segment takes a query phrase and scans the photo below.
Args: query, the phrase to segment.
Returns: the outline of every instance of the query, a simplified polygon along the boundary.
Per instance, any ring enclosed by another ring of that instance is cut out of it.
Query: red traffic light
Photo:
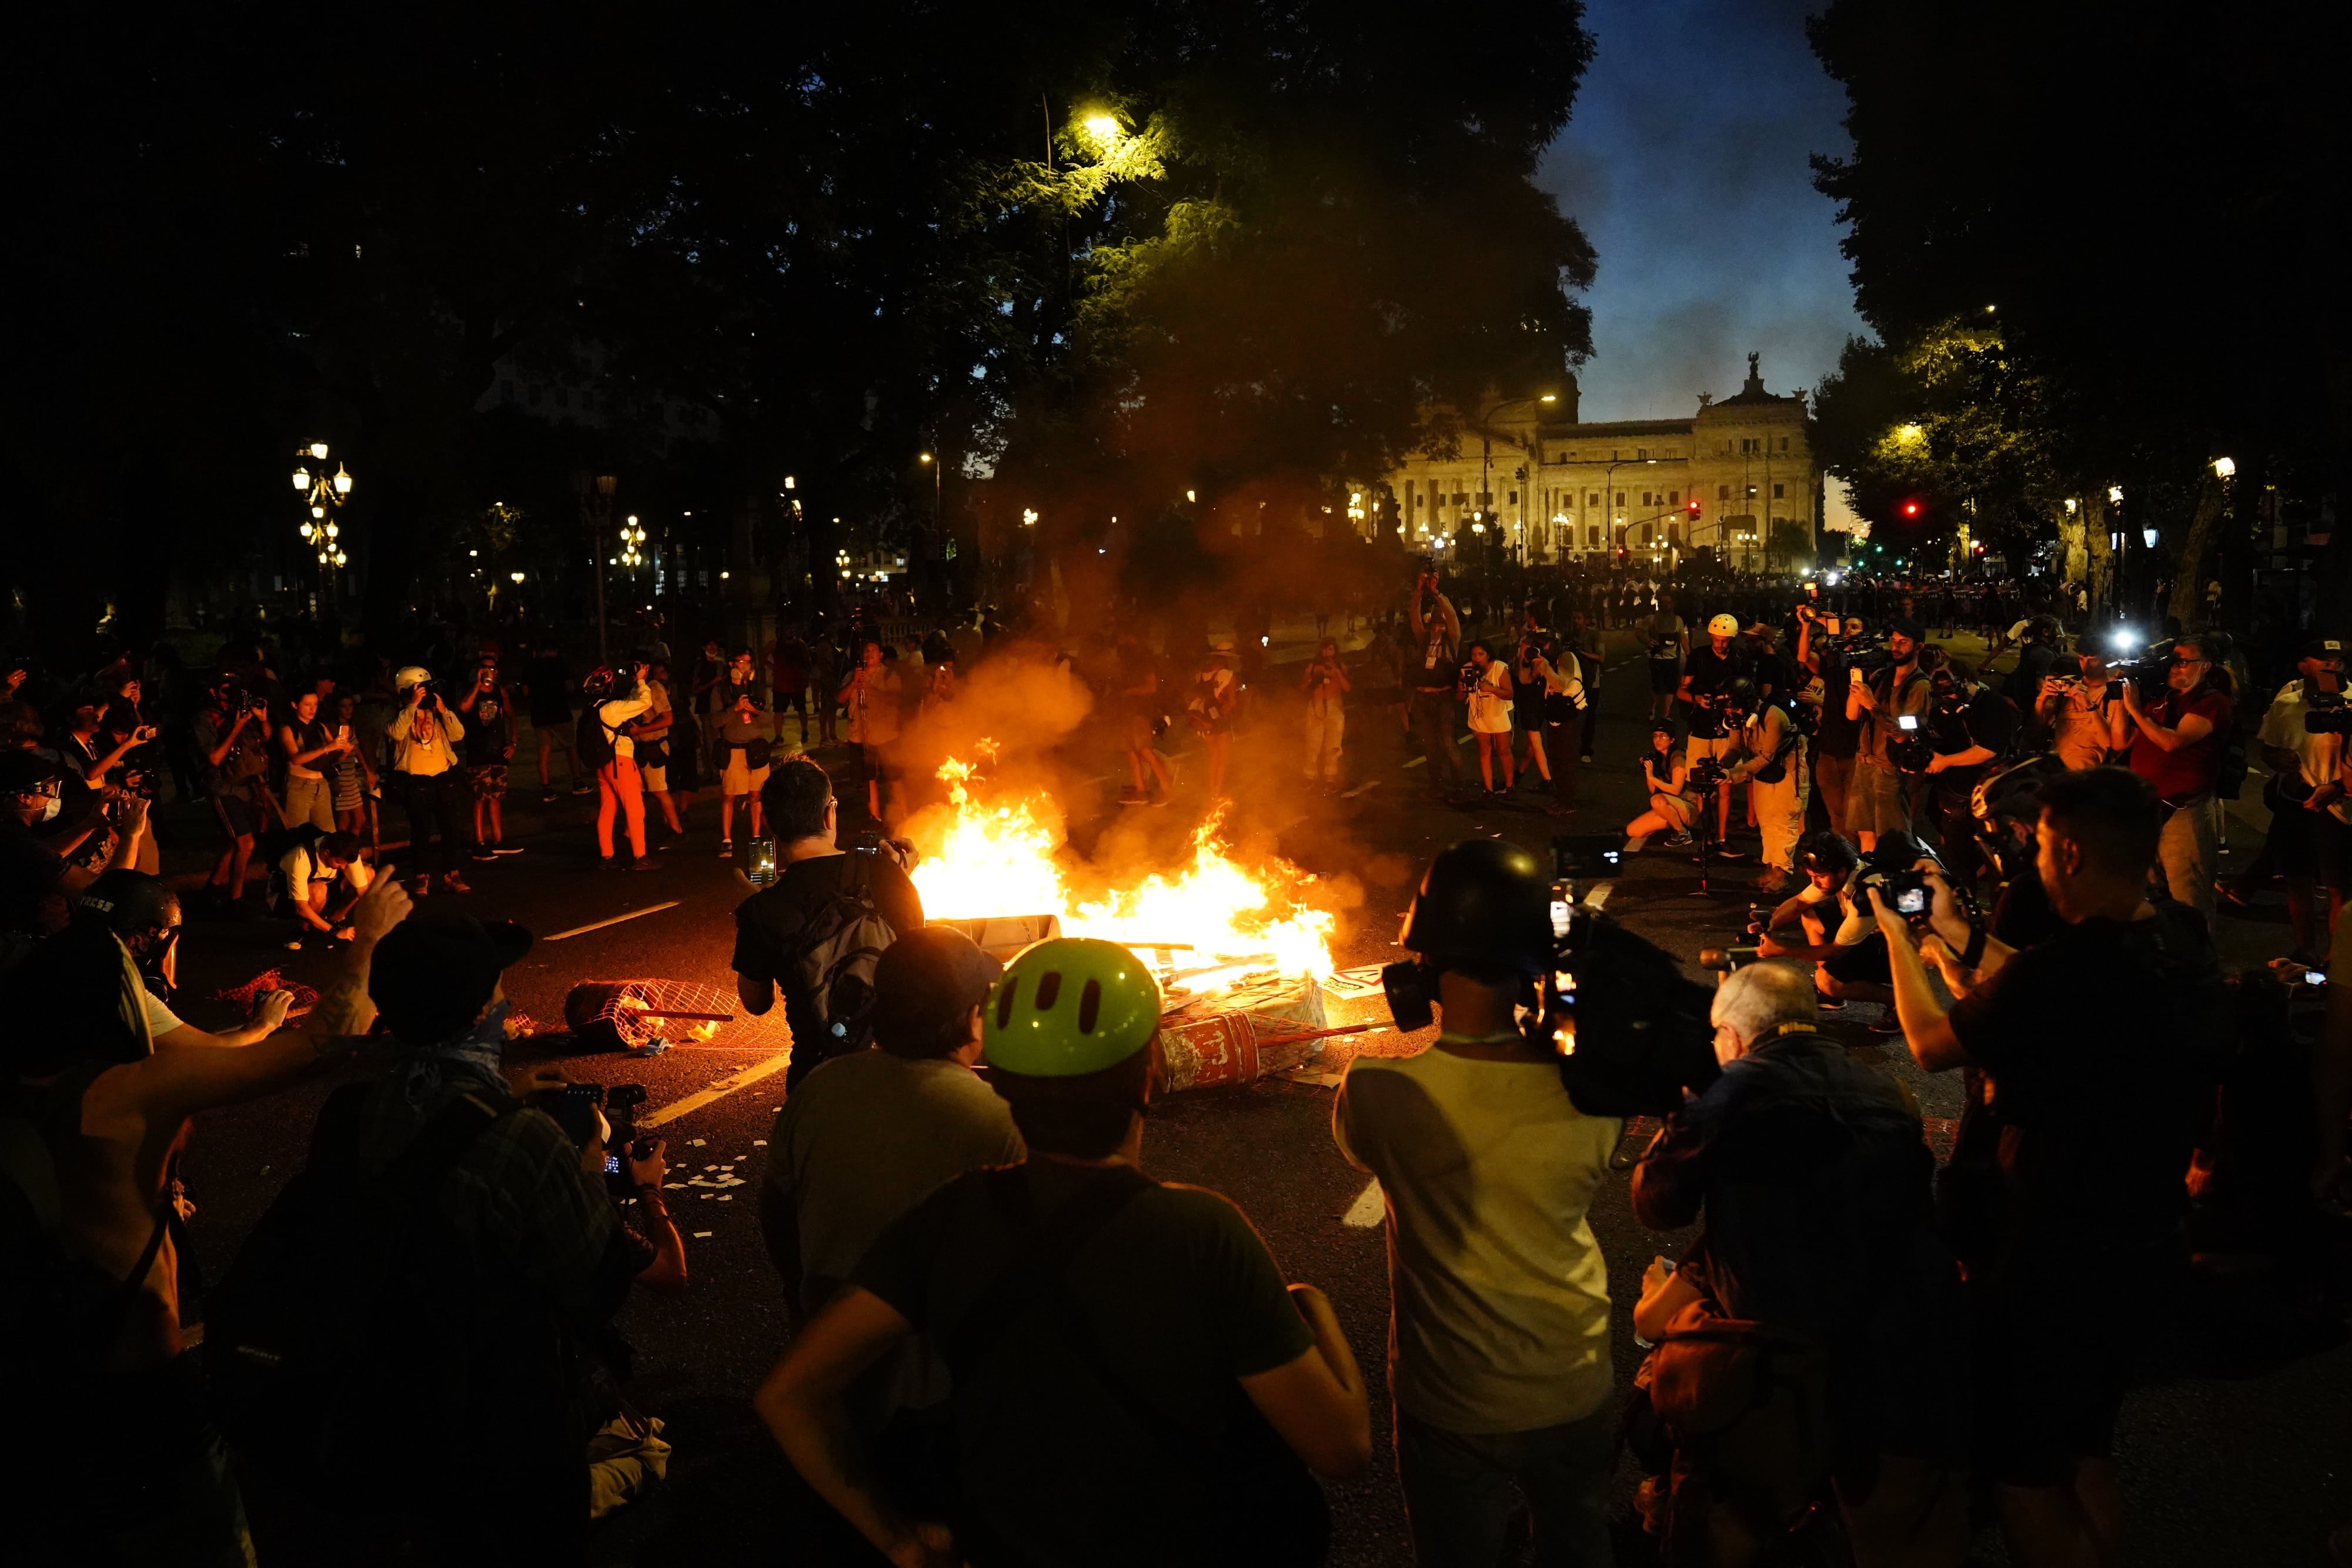
[[[1903,505],[1902,508],[1903,514],[1906,517],[1916,517],[1920,510],[1919,503],[1915,500],[1906,500]]]
[[[1700,516],[1701,510],[1701,501],[1695,497],[1686,503],[1686,509],[1689,515],[1695,518]]]

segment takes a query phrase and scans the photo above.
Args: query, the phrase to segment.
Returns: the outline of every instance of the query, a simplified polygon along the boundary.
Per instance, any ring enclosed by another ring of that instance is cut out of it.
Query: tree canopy
[[[821,559],[833,517],[910,528],[929,512],[917,451],[1034,494],[1054,547],[1196,492],[1296,493],[1380,469],[1416,437],[1423,407],[1515,369],[1550,373],[1587,353],[1590,246],[1531,179],[1592,51],[1575,0],[1512,0],[1485,20],[1515,41],[1497,52],[1428,0],[1367,10],[1326,0],[1138,0],[1005,7],[953,0],[788,12],[733,3],[680,10],[613,5],[320,10],[278,4],[187,7],[131,30],[87,10],[44,12],[15,54],[9,116],[29,298],[8,329],[25,374],[11,382],[0,465],[41,529],[11,573],[49,586],[34,621],[70,635],[115,601],[129,630],[153,626],[173,567],[291,545],[283,458],[315,436],[351,456],[372,584],[389,604],[494,502],[520,512],[520,537],[573,556],[572,473],[622,473],[631,508],[691,510],[711,528],[748,504],[774,510],[781,475],[797,475]],[[499,366],[577,390],[579,416],[551,423],[499,396]],[[121,547],[89,558],[94,529]]]

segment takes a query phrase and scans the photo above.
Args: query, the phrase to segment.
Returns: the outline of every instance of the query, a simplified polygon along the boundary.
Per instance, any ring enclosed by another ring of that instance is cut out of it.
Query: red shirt
[[[2129,764],[2133,771],[2148,781],[2161,799],[2171,800],[2210,791],[2214,788],[2221,755],[2234,717],[2231,699],[2210,689],[2189,695],[2168,690],[2160,700],[2144,709],[2150,721],[2165,728],[2177,728],[2187,715],[2202,716],[2211,727],[2210,732],[2192,743],[2168,752],[2137,728],[2129,748]]]

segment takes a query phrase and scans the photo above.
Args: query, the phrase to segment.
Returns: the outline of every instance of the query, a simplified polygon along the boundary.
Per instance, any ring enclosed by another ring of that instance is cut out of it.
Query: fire
[[[1079,892],[1057,854],[1064,839],[1059,813],[1047,795],[980,801],[972,796],[973,764],[951,758],[938,771],[950,794],[945,810],[928,813],[911,825],[924,855],[912,874],[928,915],[940,918],[1057,914],[1065,934],[1119,941],[1160,960],[1151,948],[1174,945],[1164,960],[1194,992],[1225,988],[1251,972],[1323,977],[1331,973],[1332,915],[1306,903],[1314,877],[1278,858],[1251,871],[1237,863],[1219,838],[1222,815],[1213,815],[1194,832],[1189,864],[1129,885]]]

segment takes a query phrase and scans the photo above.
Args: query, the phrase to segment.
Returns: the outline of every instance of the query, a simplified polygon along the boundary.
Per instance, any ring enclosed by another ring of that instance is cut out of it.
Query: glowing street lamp
[[[2211,466],[2218,477],[2226,480],[2233,476],[2236,471],[2236,465],[2232,458],[2225,455],[2213,460]]]
[[[334,516],[351,495],[354,481],[343,464],[331,477],[323,469],[330,447],[323,442],[314,442],[297,450],[297,466],[291,473],[292,486],[307,504],[308,515],[297,530],[306,544],[311,547],[320,566],[340,568],[347,563],[349,558],[334,542],[341,532]]]

